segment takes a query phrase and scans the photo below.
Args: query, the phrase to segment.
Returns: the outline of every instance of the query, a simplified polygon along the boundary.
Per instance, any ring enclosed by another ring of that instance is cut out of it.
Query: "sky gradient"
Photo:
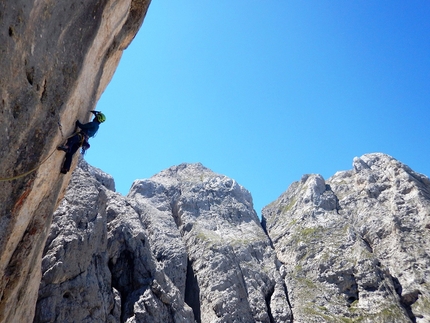
[[[353,157],[373,152],[382,152],[390,155],[429,177],[430,65],[430,0],[387,1],[293,0],[252,1],[177,1],[153,0],[137,37],[124,52],[120,65],[97,106],[108,117],[86,153],[86,161],[114,176],[117,191],[125,195],[135,179],[148,178],[166,168],[185,162],[200,162],[215,172],[231,177],[251,192],[257,214],[266,205],[273,201],[304,174],[317,172],[327,179],[337,171],[351,169]]]

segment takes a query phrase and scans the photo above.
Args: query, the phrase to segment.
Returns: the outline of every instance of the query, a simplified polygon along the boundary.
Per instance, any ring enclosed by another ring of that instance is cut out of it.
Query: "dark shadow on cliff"
[[[187,270],[186,283],[185,296],[185,300],[186,304],[192,308],[195,319],[197,323],[201,323],[200,299],[200,289],[198,285],[198,282],[193,270],[191,261],[188,259]]]
[[[400,298],[400,303],[407,313],[412,322],[415,323],[417,322],[417,320],[412,310],[412,309],[411,305],[415,303],[418,299],[421,292],[417,290],[415,290],[409,293],[403,293],[403,288],[398,278],[393,276],[392,277],[393,283],[396,291]]]
[[[134,252],[126,249],[122,253],[114,265],[110,260],[108,265],[112,275],[112,287],[118,290],[121,296],[121,322],[125,322],[134,315],[133,305],[139,300],[140,295],[143,295],[144,291],[149,288],[152,281],[152,278],[149,272],[142,272],[142,270],[137,270],[136,258],[135,257]],[[139,277],[135,276],[139,272]]]

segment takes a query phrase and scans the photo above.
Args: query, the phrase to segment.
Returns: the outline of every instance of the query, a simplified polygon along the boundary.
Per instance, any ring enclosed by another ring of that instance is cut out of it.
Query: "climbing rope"
[[[30,170],[24,173],[13,177],[5,178],[0,178],[0,182],[5,181],[10,181],[18,179],[26,176],[34,172],[35,171],[52,156],[57,149],[56,147],[49,155],[40,162],[37,166]],[[67,140],[77,134],[79,132],[75,132],[70,136],[65,139]]]
[[[18,179],[26,176],[32,173],[37,170],[40,166],[50,158],[57,149],[54,149],[46,158],[42,160],[42,162],[32,169],[24,173],[13,177],[5,178],[0,178],[0,182],[5,181],[10,181]]]

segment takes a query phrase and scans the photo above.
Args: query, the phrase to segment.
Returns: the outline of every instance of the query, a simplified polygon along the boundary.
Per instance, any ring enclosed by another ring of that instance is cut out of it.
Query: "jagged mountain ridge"
[[[353,170],[337,173],[326,181],[319,175],[306,175],[263,210],[262,226],[253,208],[251,194],[232,179],[215,173],[200,164],[184,164],[172,167],[146,180],[136,180],[127,197],[114,193],[113,178],[81,161],[74,173],[64,200],[55,214],[42,261],[43,273],[34,322],[380,322],[429,322],[429,242],[430,181],[389,156],[382,154],[369,154],[353,160]]]

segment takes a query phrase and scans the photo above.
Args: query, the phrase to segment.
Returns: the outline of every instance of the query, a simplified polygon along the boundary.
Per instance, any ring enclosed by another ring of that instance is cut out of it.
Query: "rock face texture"
[[[430,322],[430,182],[428,178],[413,171],[407,166],[384,154],[369,154],[353,160],[353,170],[337,173],[326,181],[319,175],[305,175],[299,182],[293,183],[285,193],[263,210],[263,223],[274,245],[278,258],[284,265],[286,273],[285,278],[295,322]]]
[[[0,322],[24,322],[33,316],[40,279],[40,265],[42,252],[49,229],[53,212],[71,176],[62,176],[56,170],[60,168],[64,154],[55,151],[55,147],[73,132],[75,120],[87,121],[92,109],[111,78],[123,51],[134,37],[142,22],[149,4],[148,0],[88,0],[84,1],[12,0],[1,0],[0,6],[0,212]]]
[[[158,210],[159,215],[144,210],[141,214],[145,213],[155,254],[165,266],[168,272],[176,272],[179,267],[186,274],[185,291],[185,301],[192,307],[196,322],[288,322],[291,318],[285,287],[278,270],[280,266],[268,238],[262,228],[253,207],[251,194],[232,179],[216,174],[199,164],[188,165],[184,164],[162,172],[148,180],[134,182],[128,197],[134,200],[135,209],[140,210],[143,205],[150,205]],[[167,242],[171,236],[175,237],[177,248],[188,253],[188,262],[184,261],[186,257],[169,256],[172,249]],[[177,279],[182,287],[183,280]],[[178,259],[172,264],[171,258]],[[172,278],[177,274],[171,273]]]
[[[43,274],[34,322],[249,322],[291,322],[291,315],[284,282],[278,270],[280,265],[253,209],[250,193],[230,178],[216,174],[199,164],[185,164],[171,168],[147,180],[135,181],[127,198],[112,191],[113,186],[110,178],[81,161],[80,167],[76,169],[64,200],[56,212],[45,249],[42,268]]]
[[[163,271],[153,254],[141,216],[124,197],[114,192],[113,181],[111,177],[81,161],[80,166],[75,171],[64,199],[55,213],[51,229],[45,249],[42,264],[43,273],[34,322],[193,322],[192,310],[184,303],[181,292]],[[179,273],[179,279],[186,280]]]
[[[42,267],[43,274],[34,322],[277,322],[385,322],[430,322],[430,290],[429,286],[430,262],[430,180],[385,154],[369,154],[353,160],[353,170],[337,173],[326,181],[319,175],[305,175],[263,211],[262,226],[254,211],[250,193],[233,180],[213,172],[199,164],[184,164],[170,168],[146,180],[136,180],[126,198],[115,193],[113,178],[81,161],[74,174],[64,200],[56,212],[44,252]]]

